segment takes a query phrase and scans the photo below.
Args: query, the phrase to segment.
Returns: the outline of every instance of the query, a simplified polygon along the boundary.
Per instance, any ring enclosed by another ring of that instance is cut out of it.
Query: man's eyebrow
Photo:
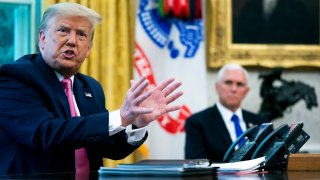
[[[79,32],[86,32],[87,31],[87,27],[85,26],[81,27],[77,27],[76,31]],[[70,29],[72,28],[68,25],[64,24],[61,24],[56,27],[58,28],[63,28]]]
[[[76,29],[77,32],[86,32],[86,30],[84,29],[78,28],[80,29]]]
[[[56,27],[61,28],[69,28],[70,30],[70,26],[63,24],[61,24]]]

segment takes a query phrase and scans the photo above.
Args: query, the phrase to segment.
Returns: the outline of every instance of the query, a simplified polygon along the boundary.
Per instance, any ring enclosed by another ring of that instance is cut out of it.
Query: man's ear
[[[39,32],[39,38],[38,36],[39,40],[39,46],[40,50],[43,50],[44,49],[45,41],[45,33],[42,31]]]
[[[250,89],[248,86],[246,89],[246,94],[244,95],[247,95]]]
[[[88,50],[86,56],[87,58],[89,55],[92,47],[92,43],[90,43],[88,47]]]
[[[218,93],[219,92],[219,88],[218,85],[219,87],[218,82],[216,82],[214,87],[215,87],[216,92]]]

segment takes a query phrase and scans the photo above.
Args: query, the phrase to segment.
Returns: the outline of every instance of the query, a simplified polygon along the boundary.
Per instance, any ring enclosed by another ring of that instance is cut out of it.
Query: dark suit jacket
[[[0,161],[0,174],[35,173],[62,172],[74,172],[74,149],[81,147],[86,147],[88,156],[90,163],[90,171],[96,171],[102,164],[102,158],[121,159],[125,157],[142,144],[146,137],[136,146],[128,144],[125,132],[122,131],[113,136],[109,136],[108,129],[109,125],[108,118],[108,112],[105,107],[105,98],[103,90],[100,84],[92,78],[79,73],[75,75],[74,82],[74,93],[81,116],[82,117],[71,117],[67,98],[59,81],[53,70],[44,61],[41,55],[26,55],[12,64],[4,65],[0,68]],[[90,93],[92,97],[84,95]]]
[[[185,153],[185,159],[209,159],[215,162],[222,162],[225,153],[231,145],[232,141],[225,124],[219,111],[218,110],[216,104],[214,106],[192,115],[186,120],[185,129],[186,134]],[[248,129],[250,125],[259,125],[263,123],[268,122],[268,120],[260,116],[244,110],[242,110],[244,120]]]

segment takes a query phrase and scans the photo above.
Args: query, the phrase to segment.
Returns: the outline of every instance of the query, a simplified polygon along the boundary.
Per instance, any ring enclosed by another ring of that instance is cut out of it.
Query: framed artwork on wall
[[[207,51],[208,67],[213,69],[218,68],[229,62],[235,62],[247,67],[253,67],[272,68],[276,67],[291,68],[320,68],[320,43],[319,28],[320,24],[319,15],[320,10],[319,0],[208,0],[206,5]]]

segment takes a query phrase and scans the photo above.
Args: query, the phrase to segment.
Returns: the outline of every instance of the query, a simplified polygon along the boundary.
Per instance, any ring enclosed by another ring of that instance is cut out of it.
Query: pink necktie
[[[75,151],[75,156],[76,172],[89,172],[89,162],[87,157],[86,150],[85,148],[80,148]],[[70,78],[66,78],[61,81],[65,92],[67,96],[70,108],[71,116],[73,117],[77,116],[77,112],[76,112],[74,103],[73,98],[73,96],[71,88],[71,83],[72,83]]]

